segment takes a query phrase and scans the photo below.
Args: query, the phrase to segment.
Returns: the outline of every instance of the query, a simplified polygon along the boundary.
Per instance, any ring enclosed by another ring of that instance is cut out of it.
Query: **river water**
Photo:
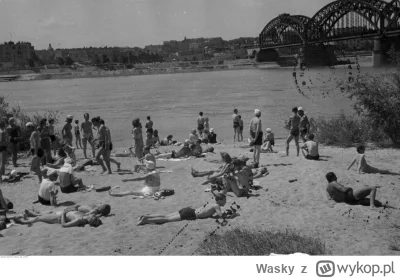
[[[178,142],[187,138],[190,130],[196,127],[196,120],[199,112],[203,111],[205,116],[210,117],[210,126],[216,130],[219,139],[232,141],[232,108],[237,107],[245,123],[244,137],[247,137],[248,124],[253,116],[254,107],[261,110],[263,128],[271,127],[276,137],[287,136],[283,125],[290,115],[293,106],[302,106],[310,117],[337,115],[343,109],[346,113],[351,111],[349,101],[336,89],[338,81],[347,79],[350,71],[355,77],[358,70],[345,67],[333,69],[326,68],[306,70],[304,76],[296,75],[299,86],[308,98],[299,93],[292,74],[293,69],[273,67],[266,69],[251,69],[224,71],[140,76],[58,80],[0,83],[0,94],[7,96],[7,100],[13,105],[17,103],[30,114],[42,113],[46,110],[58,110],[63,113],[60,126],[67,114],[75,115],[75,119],[83,120],[83,113],[88,112],[91,116],[101,116],[111,130],[116,147],[128,146],[131,142],[131,120],[138,116],[144,124],[148,115],[152,117],[155,129],[159,129],[160,138],[172,133]],[[373,68],[362,68],[360,73],[373,72]]]

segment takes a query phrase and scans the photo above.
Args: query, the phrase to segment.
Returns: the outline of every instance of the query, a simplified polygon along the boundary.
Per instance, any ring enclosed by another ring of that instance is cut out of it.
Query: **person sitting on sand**
[[[18,224],[22,224],[31,225],[38,222],[41,222],[49,224],[61,224],[61,226],[65,228],[74,227],[80,227],[84,226],[88,224],[93,227],[97,227],[101,225],[102,221],[98,218],[102,215],[88,214],[78,211],[71,211],[67,209],[66,210],[53,212],[41,213],[29,210],[25,210],[23,217],[14,217],[14,222]]]
[[[215,201],[215,203],[211,204],[207,204],[199,208],[195,209],[188,207],[182,209],[177,212],[172,213],[165,215],[143,215],[139,217],[139,221],[137,225],[154,224],[162,224],[170,222],[174,222],[186,220],[191,220],[211,218],[216,214],[220,219],[224,215],[221,210],[221,207],[225,206],[226,202],[226,196],[223,194],[213,192]]]
[[[73,147],[67,144],[66,143],[63,147],[63,149],[67,155],[67,157],[71,158],[72,162],[71,164],[74,166],[76,165],[76,161],[77,161],[75,153],[75,147]]]
[[[270,128],[267,128],[266,131],[266,136],[265,136],[263,144],[261,148],[262,151],[271,152],[273,152],[272,146],[276,145],[275,144],[274,138],[274,134]]]
[[[161,146],[168,146],[173,144],[172,137],[173,139],[173,135],[169,135],[163,139],[160,143]]]
[[[46,167],[50,168],[57,169],[61,168],[64,164],[66,158],[68,157],[64,149],[60,148],[57,153],[56,162],[52,164],[48,163],[47,162]]]
[[[48,169],[46,173],[46,177],[42,180],[38,193],[38,202],[42,204],[42,205],[51,206],[57,206],[56,198],[57,198],[58,191],[54,183],[57,179],[58,178],[58,174],[56,169]]]
[[[139,190],[133,190],[125,192],[115,193],[111,191],[113,190],[109,190],[109,195],[115,197],[121,197],[130,195],[139,196],[151,196],[155,193],[160,190],[160,173],[156,171],[155,165],[154,162],[145,160],[144,162],[146,166],[147,173],[144,176],[132,179],[129,180],[132,181],[139,181],[144,180],[145,187],[143,189]]]
[[[314,141],[314,134],[309,134],[307,138],[308,138],[308,141],[304,143],[301,147],[302,152],[305,158],[309,160],[319,160],[319,152],[318,148],[319,146],[318,142]]]
[[[329,184],[326,189],[328,194],[334,201],[339,202],[344,202],[350,204],[363,204],[367,201],[365,198],[370,195],[370,203],[369,201],[370,208],[376,208],[375,204],[375,200],[377,188],[380,188],[380,186],[375,186],[373,187],[369,186],[365,186],[356,190],[349,187],[345,187],[337,182],[337,176],[332,172],[326,173],[326,178]]]
[[[65,161],[64,165],[60,168],[59,172],[60,182],[60,186],[61,192],[68,194],[71,193],[76,192],[81,189],[84,189],[85,187],[83,184],[82,179],[74,177],[74,172],[72,164],[72,159],[68,157]]]
[[[359,174],[363,173],[372,174],[383,174],[396,175],[400,175],[400,174],[391,172],[391,171],[379,169],[371,166],[368,164],[365,158],[365,148],[363,145],[359,145],[356,149],[358,153],[351,163],[350,164],[347,169],[348,170],[356,163],[358,167],[357,170]]]
[[[135,165],[132,171],[133,172],[143,172],[141,171],[147,172],[145,161],[152,161],[154,164],[155,169],[156,167],[156,159],[154,155],[150,152],[150,148],[149,147],[145,147],[143,152],[144,154],[144,158],[140,160],[139,161],[143,164],[139,164]]]
[[[35,154],[32,159],[30,168],[30,172],[37,175],[39,183],[43,182],[42,181],[42,179],[43,173],[41,169],[41,160],[44,155],[44,151],[40,148],[38,148]]]
[[[210,134],[208,129],[204,129],[204,131],[201,137],[201,143],[208,144],[209,142],[209,134]]]
[[[158,134],[158,130],[154,130],[153,133],[153,146],[156,147],[159,145],[160,145],[160,139]]]
[[[197,134],[197,133],[196,129],[192,129],[190,136],[189,134],[189,139],[192,144],[196,144],[196,142],[199,138]]]
[[[211,128],[210,131],[210,132],[208,136],[208,143],[212,144],[216,144],[217,142],[217,134],[215,134],[214,129],[215,128]]]
[[[156,159],[163,159],[180,158],[187,157],[192,155],[192,150],[189,146],[190,142],[188,139],[186,139],[182,148],[177,152],[176,153],[173,149],[171,153],[160,154],[155,156]]]
[[[195,143],[193,149],[192,147],[192,151],[191,155],[197,157],[201,157],[203,153],[203,151],[201,145],[201,141],[199,138]]]

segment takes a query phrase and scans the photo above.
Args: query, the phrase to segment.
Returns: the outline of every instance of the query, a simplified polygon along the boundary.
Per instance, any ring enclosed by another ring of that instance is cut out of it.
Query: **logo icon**
[[[335,274],[335,266],[334,262],[326,260],[322,261],[318,261],[316,265],[316,272],[317,276],[322,277],[333,277]]]

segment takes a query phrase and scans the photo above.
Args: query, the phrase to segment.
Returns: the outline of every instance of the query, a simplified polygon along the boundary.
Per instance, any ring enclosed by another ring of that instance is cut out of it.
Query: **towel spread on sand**
[[[161,158],[156,160],[163,161],[169,161],[176,162],[189,160],[194,158],[187,158],[177,159],[173,158],[169,159]]]

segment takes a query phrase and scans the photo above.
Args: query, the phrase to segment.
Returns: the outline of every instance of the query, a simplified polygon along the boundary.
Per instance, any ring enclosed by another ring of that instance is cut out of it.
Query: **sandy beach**
[[[354,188],[365,185],[382,185],[377,194],[377,200],[395,207],[399,207],[398,196],[400,195],[399,176],[364,174],[359,176],[354,169],[349,171],[345,170],[355,153],[355,149],[344,149],[329,147],[320,147],[321,161],[309,161],[294,155],[294,143],[289,157],[284,156],[284,140],[278,140],[275,148],[279,153],[261,154],[261,163],[267,165],[270,175],[258,180],[262,189],[256,192],[259,196],[248,198],[236,198],[232,193],[228,195],[226,209],[234,201],[241,206],[239,217],[229,220],[229,224],[221,229],[227,229],[237,226],[260,226],[266,229],[296,229],[304,234],[319,237],[333,255],[398,255],[398,252],[389,249],[395,230],[392,224],[397,224],[400,217],[400,210],[380,208],[372,212],[368,207],[332,203],[326,199],[325,189],[327,182],[324,175],[331,170],[336,173],[341,183]],[[158,161],[157,166],[159,171],[172,171],[172,173],[161,173],[161,189],[175,189],[174,195],[156,201],[152,199],[133,199],[129,196],[118,198],[109,196],[107,192],[90,192],[58,195],[59,210],[74,204],[85,204],[108,203],[112,208],[110,216],[103,219],[103,225],[97,228],[87,226],[83,228],[63,228],[59,225],[52,225],[37,223],[32,226],[13,226],[0,232],[1,255],[158,255],[161,251],[188,222],[184,221],[159,225],[136,226],[137,219],[141,214],[173,212],[187,206],[199,207],[211,200],[211,194],[203,191],[209,186],[200,185],[204,178],[193,178],[190,173],[191,166],[198,170],[214,169],[221,165],[219,152],[225,151],[234,156],[241,154],[253,157],[244,143],[215,145],[216,153],[203,158],[178,162]],[[216,229],[218,224],[212,219],[191,221],[180,235],[164,249],[163,255],[191,255],[198,247],[209,232]],[[128,181],[139,174],[129,173],[134,164],[133,158],[115,158],[123,163],[120,172],[107,176],[100,176],[100,167],[94,172],[81,172],[76,175],[82,177],[86,185],[105,186],[118,186],[117,191],[143,187],[140,182]],[[35,176],[16,183],[4,183],[1,187],[4,195],[14,201],[16,213],[21,213],[27,208],[33,207],[40,212],[52,209],[39,204],[31,205],[36,200],[39,185]],[[400,164],[400,151],[391,149],[366,150],[368,162],[375,167],[398,171]],[[27,172],[30,160],[21,156],[18,171]],[[81,150],[76,150],[78,160],[83,158]],[[6,174],[11,170],[11,165],[7,166]],[[161,152],[172,147],[162,147]],[[294,178],[297,182],[289,183]]]

